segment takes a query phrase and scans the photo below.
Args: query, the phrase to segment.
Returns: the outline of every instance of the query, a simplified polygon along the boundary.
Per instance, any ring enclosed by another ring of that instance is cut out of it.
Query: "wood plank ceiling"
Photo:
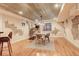
[[[62,4],[61,4],[60,3],[56,5],[56,3],[8,3],[6,4],[6,3],[5,4],[0,4],[1,9],[2,8],[8,10],[8,11],[12,12],[27,18],[31,19],[31,20],[35,20],[35,19],[41,19],[41,17],[40,16],[42,16],[42,19],[47,20],[47,19],[51,19],[58,16],[59,12],[60,11]],[[19,14],[19,11],[21,14]],[[57,5],[59,6],[58,8]],[[56,6],[55,5],[56,5]],[[57,7],[57,8],[56,7]]]

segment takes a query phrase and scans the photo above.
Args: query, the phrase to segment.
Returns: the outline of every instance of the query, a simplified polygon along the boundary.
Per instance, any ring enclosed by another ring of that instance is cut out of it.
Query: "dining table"
[[[36,36],[38,41],[41,40],[41,43],[44,44],[45,44],[45,37],[46,33],[36,33]]]

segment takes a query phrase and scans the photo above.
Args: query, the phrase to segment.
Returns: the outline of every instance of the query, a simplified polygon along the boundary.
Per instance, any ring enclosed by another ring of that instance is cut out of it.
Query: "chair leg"
[[[0,43],[0,57],[1,55],[1,41]]]
[[[45,39],[42,38],[42,44],[46,45],[45,44]]]
[[[1,51],[2,43],[0,41],[0,57],[1,55]]]
[[[2,56],[3,46],[3,42],[0,43],[1,45],[0,55]]]
[[[13,53],[11,43],[9,43],[10,47],[11,53]]]
[[[49,36],[48,38],[49,43],[50,41]]]
[[[10,57],[11,55],[11,51],[10,48],[11,50],[10,45],[10,41],[8,41],[8,47]]]

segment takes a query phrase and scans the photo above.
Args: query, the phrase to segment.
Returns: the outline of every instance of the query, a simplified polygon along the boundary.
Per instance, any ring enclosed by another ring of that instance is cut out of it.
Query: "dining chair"
[[[41,34],[38,34],[36,35],[37,39],[38,42],[43,44],[43,39]]]
[[[45,36],[45,40],[49,40],[47,41],[50,42],[49,35],[50,37],[50,33],[47,33]]]
[[[1,47],[0,54],[2,57],[3,48],[3,44],[6,43],[7,43],[8,47],[9,55],[11,56],[12,51],[11,42],[10,44],[10,39],[12,39],[12,32],[10,32],[7,37],[0,37],[0,43]]]

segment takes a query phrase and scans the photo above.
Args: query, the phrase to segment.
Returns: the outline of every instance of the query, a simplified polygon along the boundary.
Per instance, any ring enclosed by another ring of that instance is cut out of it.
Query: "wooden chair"
[[[48,42],[50,42],[49,35],[50,37],[50,33],[47,33],[45,36],[45,41],[47,38]]]
[[[10,44],[10,39],[12,39],[12,32],[10,32],[7,37],[0,37],[0,43],[1,47],[0,54],[2,57],[3,48],[3,44],[6,43],[7,43],[9,52],[10,57],[12,52],[11,42]]]
[[[43,43],[43,39],[41,34],[38,34],[36,35],[37,39],[35,39],[39,42],[37,43]]]

